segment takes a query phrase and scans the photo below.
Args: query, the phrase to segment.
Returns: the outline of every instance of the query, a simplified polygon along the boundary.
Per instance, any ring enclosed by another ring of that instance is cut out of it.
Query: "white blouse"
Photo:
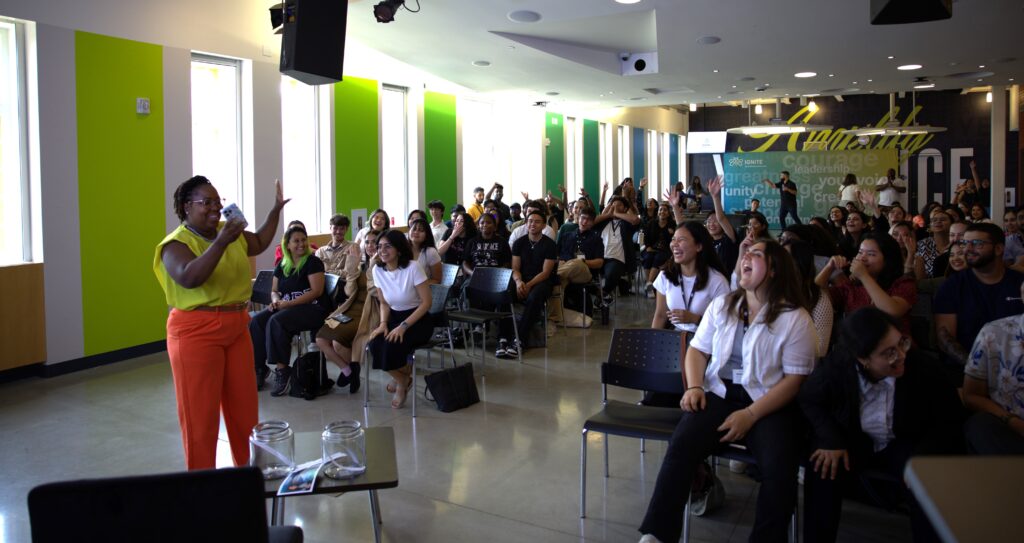
[[[418,264],[411,262],[404,268],[398,268],[390,272],[386,267],[376,266],[372,268],[374,283],[378,290],[392,310],[399,311],[405,311],[416,308],[420,305],[421,300],[415,287],[427,281],[426,275]]]
[[[743,340],[743,366],[740,377],[733,383],[742,385],[753,400],[758,400],[787,374],[809,375],[814,369],[817,333],[806,310],[800,308],[780,313],[773,324],[765,324],[763,320],[767,310],[766,304],[752,320]],[[725,384],[718,376],[719,369],[727,362],[732,350],[737,327],[742,326],[741,319],[728,316],[727,296],[720,296],[712,301],[689,345],[704,353],[710,353],[710,360],[705,373],[704,388],[724,399],[726,394]]]
[[[729,283],[723,274],[710,268],[707,284],[698,292],[693,291],[697,276],[690,277],[682,276],[679,286],[673,285],[669,280],[664,271],[660,272],[653,284],[655,290],[665,296],[667,308],[671,310],[686,310],[698,314],[703,314],[713,299],[730,291]],[[689,323],[687,324],[675,324],[675,329],[680,331],[693,332],[697,330],[697,323]]]

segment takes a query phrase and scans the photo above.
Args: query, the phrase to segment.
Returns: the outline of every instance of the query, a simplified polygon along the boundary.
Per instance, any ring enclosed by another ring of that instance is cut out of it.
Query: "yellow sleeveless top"
[[[243,233],[228,246],[210,277],[199,287],[190,289],[183,287],[169,275],[162,261],[162,249],[168,242],[177,241],[186,245],[198,258],[212,243],[193,233],[182,224],[163,239],[156,248],[153,264],[153,268],[159,282],[165,293],[167,303],[172,307],[183,310],[190,310],[200,306],[217,306],[247,302],[252,294],[251,271],[247,253],[247,242]],[[222,221],[218,226],[218,231],[226,224]]]

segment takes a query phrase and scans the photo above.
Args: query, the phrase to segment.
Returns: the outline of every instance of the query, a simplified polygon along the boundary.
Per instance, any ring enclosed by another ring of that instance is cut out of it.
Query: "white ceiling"
[[[846,94],[911,90],[915,76],[932,78],[936,90],[986,85],[1005,85],[1024,81],[1024,3],[1020,0],[962,0],[954,2],[950,20],[909,25],[871,26],[868,0],[643,0],[630,6],[607,0],[422,0],[419,14],[401,9],[391,24],[376,24],[371,7],[379,0],[350,0],[348,34],[373,48],[437,76],[485,94],[514,95],[525,100],[552,100],[593,107],[657,105],[763,99],[811,93],[838,94],[834,89],[860,89]],[[619,53],[658,51],[660,74],[625,77],[593,66],[612,66]],[[506,15],[515,10],[534,10],[542,20],[529,24],[512,22]],[[987,77],[947,77],[951,74],[977,71],[993,72]],[[703,36],[718,36],[722,42],[705,46],[696,41]],[[921,64],[924,68],[910,72],[897,71],[898,64]],[[684,91],[655,95],[643,89],[680,89]],[[795,72],[817,71],[816,78],[797,79]],[[477,59],[491,62],[488,68],[472,66]],[[754,90],[768,84],[766,92]]]

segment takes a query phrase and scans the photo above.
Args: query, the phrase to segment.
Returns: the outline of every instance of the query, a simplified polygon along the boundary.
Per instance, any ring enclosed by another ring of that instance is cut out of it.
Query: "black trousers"
[[[822,479],[819,473],[814,473],[812,467],[808,467],[804,479],[804,538],[807,543],[832,542],[836,540],[841,513],[843,497],[860,495],[893,503],[901,498],[908,504],[914,542],[940,542],[931,524],[909,490],[902,482],[904,467],[914,451],[910,441],[897,438],[890,442],[887,447],[864,458],[851,458],[851,472],[840,466],[835,479]],[[887,477],[870,477],[872,471]]]
[[[604,294],[611,294],[618,285],[620,279],[625,272],[626,268],[625,263],[615,259],[605,258],[603,268],[604,281],[603,290]]]
[[[520,335],[520,338],[524,345],[527,343],[529,335],[533,328],[534,323],[543,322],[542,315],[544,304],[551,296],[553,285],[550,281],[543,281],[533,286],[523,302],[523,311],[516,324]]]
[[[785,218],[788,213],[792,218],[796,224],[803,224],[797,214],[797,207],[793,205],[782,204],[780,208],[779,217],[781,230],[786,228],[786,220]]]
[[[294,336],[306,330],[315,331],[321,328],[329,312],[316,304],[304,304],[272,312],[268,309],[259,312],[250,320],[249,329],[253,345],[255,367],[258,373],[266,371],[265,363],[290,365],[291,341]]]
[[[680,539],[684,512],[696,466],[716,450],[724,433],[716,430],[731,413],[750,405],[752,401],[743,388],[737,385],[727,385],[726,400],[712,393],[707,393],[707,406],[704,411],[684,414],[671,438],[640,532],[653,535],[663,542],[676,542]],[[784,408],[766,416],[755,423],[743,441],[756,460],[763,477],[757,501],[755,522],[749,541],[785,542],[788,537],[787,529],[797,501],[797,476],[800,452],[803,448],[800,415],[794,402]]]

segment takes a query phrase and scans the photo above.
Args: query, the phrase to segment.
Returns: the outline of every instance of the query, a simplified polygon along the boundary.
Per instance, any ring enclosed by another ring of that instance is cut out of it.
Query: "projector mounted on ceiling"
[[[621,69],[621,75],[626,76],[630,76],[654,74],[658,73],[658,52],[649,52],[647,53],[620,53]]]

